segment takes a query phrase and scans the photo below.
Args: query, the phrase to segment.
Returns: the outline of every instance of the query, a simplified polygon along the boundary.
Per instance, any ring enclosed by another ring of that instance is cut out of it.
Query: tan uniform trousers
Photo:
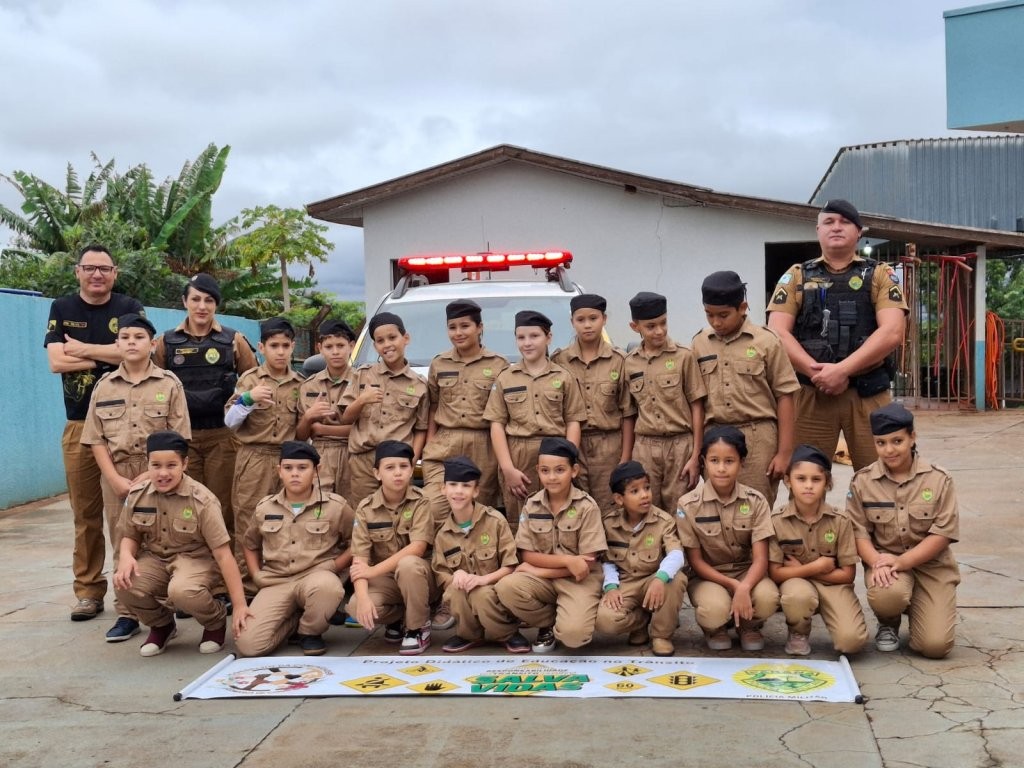
[[[748,454],[743,463],[736,481],[761,492],[766,498],[770,508],[774,506],[779,481],[770,481],[766,474],[769,465],[777,452],[778,431],[776,422],[769,420],[762,420],[733,425],[738,428],[745,436]]]
[[[231,429],[226,427],[209,429],[193,430],[192,439],[189,443],[189,462],[187,474],[208,488],[218,499],[227,532],[233,541],[236,537],[236,532],[232,501],[233,482],[238,444]],[[243,530],[237,533],[239,537],[244,534]]]
[[[349,480],[347,442],[333,439],[314,438],[312,444],[320,456],[320,461],[317,467],[317,471],[321,489],[324,493],[331,492],[341,495],[348,500]]]
[[[216,561],[208,554],[196,556],[180,554],[168,559],[163,559],[144,551],[137,559],[139,573],[133,577],[130,590],[117,590],[117,594],[123,604],[137,616],[141,622],[150,627],[162,627],[172,622],[175,608],[190,613],[205,629],[219,629],[225,625],[226,610],[224,605],[213,598],[212,585],[221,579]]]
[[[712,633],[724,627],[732,616],[732,596],[726,588],[714,582],[695,577],[690,583],[688,590],[690,601],[694,608],[698,625],[704,630]],[[743,628],[759,629],[768,618],[777,611],[779,604],[779,590],[773,581],[765,575],[755,586],[751,592],[751,599],[754,616],[752,620],[743,622]]]
[[[684,481],[678,479],[693,450],[693,442],[691,432],[673,436],[658,436],[636,435],[632,457],[643,465],[649,477],[654,505],[668,511],[675,511],[680,498],[687,489]]]
[[[119,551],[121,538],[118,524],[125,500],[119,497],[105,479],[101,477],[100,485],[109,538],[111,543],[113,560],[113,570],[116,571],[119,561]],[[117,473],[122,477],[129,479],[133,479],[148,469],[148,458],[144,456],[132,456],[127,459],[114,464]],[[126,607],[120,599],[120,595],[115,592],[115,601],[114,606],[118,616],[134,619],[138,618],[131,610]]]
[[[662,607],[652,613],[642,607],[643,600],[649,585],[655,576],[624,583],[620,586],[623,605],[621,610],[613,610],[600,603],[598,609],[596,623],[597,632],[619,635],[641,630],[650,625],[649,632],[652,637],[668,639],[672,637],[679,625],[679,614],[688,581],[684,573],[680,572],[665,586],[665,600]]]
[[[440,427],[424,449],[423,470],[425,491],[431,496],[443,493],[444,459],[462,455],[468,456],[482,470],[479,482],[480,493],[476,501],[489,506],[498,506],[502,502],[498,481],[499,469],[497,459],[490,442],[490,432],[486,429],[482,430]]]
[[[606,514],[615,507],[609,483],[611,472],[620,463],[622,448],[622,431],[590,431],[582,433],[580,451],[580,470],[577,480],[578,486],[594,498],[601,512]]]
[[[795,444],[806,443],[817,447],[829,455],[835,451],[841,429],[845,438],[854,469],[859,469],[877,460],[869,418],[870,413],[891,401],[889,390],[862,399],[852,387],[837,396],[826,395],[810,385],[802,385],[800,391],[796,393],[795,407],[796,411]]]
[[[896,583],[887,588],[869,586],[867,594],[868,603],[881,624],[898,628],[901,615],[905,612],[909,615],[910,648],[929,658],[944,658],[953,648],[955,641],[955,629],[957,621],[956,587],[961,580],[957,564],[931,562],[907,572],[898,572]],[[869,583],[870,569],[865,569],[865,583]]]
[[[278,468],[280,457],[280,446],[251,445],[241,444],[238,448],[235,464],[232,498],[234,513],[236,534],[233,542],[234,551],[246,595],[253,596],[257,591],[246,566],[242,541],[255,513],[256,506],[263,497],[276,493],[280,488]]]
[[[402,622],[408,630],[419,629],[430,620],[430,607],[436,600],[438,591],[429,560],[414,556],[406,556],[400,560],[394,572],[368,580],[369,598],[377,609],[379,622],[386,625]],[[353,596],[345,609],[351,617],[357,614],[357,598]]]
[[[827,584],[802,578],[790,578],[779,586],[781,606],[786,618],[786,622],[791,631],[805,635],[810,635],[813,614],[820,613],[837,653],[849,654],[858,653],[868,640],[864,616],[859,601],[851,584]]]
[[[107,590],[107,581],[104,575],[106,545],[104,537],[104,505],[100,483],[101,475],[90,447],[80,443],[85,421],[66,421],[62,437],[62,450],[66,480],[74,522],[73,569],[73,587],[76,599],[88,598],[103,601]]]
[[[456,634],[460,637],[473,640],[482,638],[493,641],[504,642],[518,631],[519,620],[502,605],[497,596],[495,584],[477,587],[469,592],[451,586],[444,592],[444,600],[450,607],[450,612],[456,619]]]
[[[349,493],[345,498],[354,510],[362,500],[376,491],[380,484],[374,473],[375,449],[361,453],[348,453],[349,481]]]
[[[507,440],[511,460],[514,466],[529,477],[529,485],[527,491],[527,498],[541,489],[538,476],[537,464],[542,437],[520,437],[508,436]],[[519,499],[506,487],[502,477],[500,484],[506,517],[513,535],[517,533],[520,518],[525,499]]]
[[[329,620],[337,610],[344,596],[341,580],[333,570],[318,568],[292,580],[262,587],[250,606],[253,615],[248,620],[245,628],[235,641],[236,649],[241,656],[260,656],[270,653],[284,643],[296,630],[299,634],[320,636],[329,628]]]
[[[592,571],[581,583],[569,578],[547,579],[524,573],[514,573],[500,580],[496,586],[498,598],[513,614],[531,626],[539,628],[553,627],[556,639],[568,648],[580,648],[590,643],[594,633],[603,580],[601,571]]]

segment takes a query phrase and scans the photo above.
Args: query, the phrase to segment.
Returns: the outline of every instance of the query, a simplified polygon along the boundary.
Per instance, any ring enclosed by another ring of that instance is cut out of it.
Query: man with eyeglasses
[[[93,457],[91,447],[80,443],[82,431],[94,385],[103,374],[116,368],[122,360],[115,343],[118,331],[118,317],[131,312],[145,314],[141,303],[133,298],[112,291],[118,270],[109,251],[105,246],[92,244],[81,249],[75,269],[80,291],[55,299],[52,303],[44,342],[51,372],[61,374],[67,422],[62,436],[62,449],[68,490],[75,526],[73,563],[74,587],[77,602],[71,613],[72,622],[93,619],[102,611],[107,585],[105,574],[104,507],[100,482],[100,471]],[[111,642],[127,640],[132,634],[112,631],[106,637]]]

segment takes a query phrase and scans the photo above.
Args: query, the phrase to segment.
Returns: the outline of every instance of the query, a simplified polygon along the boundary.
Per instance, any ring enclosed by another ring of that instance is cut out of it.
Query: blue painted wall
[[[60,443],[65,421],[60,376],[50,373],[43,341],[51,302],[50,298],[0,294],[0,326],[3,330],[0,345],[0,475],[0,509],[66,492]],[[185,311],[147,308],[147,314],[159,332],[173,328],[185,318]],[[258,323],[254,320],[225,316],[220,320],[245,334],[254,345],[259,341]]]
[[[1013,0],[1006,2],[996,2],[945,12],[947,101],[947,127],[954,129],[974,129],[1024,131],[1024,93],[1021,70],[1021,46],[1024,39],[1024,1]]]

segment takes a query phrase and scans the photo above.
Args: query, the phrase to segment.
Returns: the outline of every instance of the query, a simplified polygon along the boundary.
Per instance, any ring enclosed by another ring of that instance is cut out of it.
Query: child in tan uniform
[[[280,448],[279,475],[283,490],[261,500],[243,539],[247,564],[259,591],[251,604],[253,616],[236,640],[236,647],[242,656],[258,656],[270,653],[292,635],[305,655],[323,655],[327,650],[322,637],[344,596],[340,575],[351,565],[350,536],[353,518],[352,510],[341,496],[322,491],[316,478],[319,455],[309,443],[287,440]]]
[[[832,488],[831,461],[822,451],[810,445],[799,445],[794,450],[784,479],[790,495],[788,504],[772,513],[773,536],[769,544],[769,575],[779,585],[782,607],[790,632],[784,651],[791,655],[808,655],[811,651],[809,640],[812,615],[820,612],[837,653],[850,654],[860,652],[868,638],[863,613],[853,587],[858,559],[853,525],[845,513],[825,502],[825,495]]]
[[[497,597],[495,585],[512,572],[518,563],[514,539],[506,520],[497,510],[476,501],[481,471],[469,457],[457,456],[444,462],[444,491],[451,513],[436,534],[432,567],[457,625],[457,633],[442,646],[446,653],[459,653],[478,646],[489,640],[503,643],[510,653],[529,652],[530,644],[518,631],[519,620],[505,609]]]
[[[117,369],[104,375],[95,386],[82,432],[81,443],[90,446],[101,473],[101,487],[116,572],[120,551],[117,524],[130,487],[147,477],[146,437],[152,432],[169,429],[177,431],[189,440],[191,433],[186,400],[181,382],[175,375],[156,366],[151,359],[155,329],[148,319],[136,313],[122,315],[118,320],[117,346],[123,358]],[[106,635],[106,642],[124,642],[139,632],[139,621],[117,599],[114,603],[120,617]]]
[[[120,601],[152,629],[139,652],[144,658],[161,654],[175,634],[174,608],[188,612],[204,627],[199,647],[199,653],[217,653],[225,646],[227,614],[225,604],[213,597],[213,587],[220,588],[222,579],[234,604],[233,633],[236,637],[244,628],[251,613],[245,603],[240,576],[217,498],[204,486],[185,474],[188,462],[188,444],[183,436],[173,431],[157,431],[147,437],[148,478],[129,492],[119,525],[121,535],[119,564],[113,579]]]

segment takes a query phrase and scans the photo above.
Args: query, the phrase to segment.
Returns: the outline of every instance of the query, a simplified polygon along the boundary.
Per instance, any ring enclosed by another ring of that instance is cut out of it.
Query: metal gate
[[[986,330],[986,342],[991,347],[1001,348],[1001,356],[989,366],[989,375],[995,375],[995,382],[989,384],[989,391],[994,393],[994,402],[989,402],[990,407],[999,408],[1024,406],[1024,319],[1002,319],[990,312]]]

